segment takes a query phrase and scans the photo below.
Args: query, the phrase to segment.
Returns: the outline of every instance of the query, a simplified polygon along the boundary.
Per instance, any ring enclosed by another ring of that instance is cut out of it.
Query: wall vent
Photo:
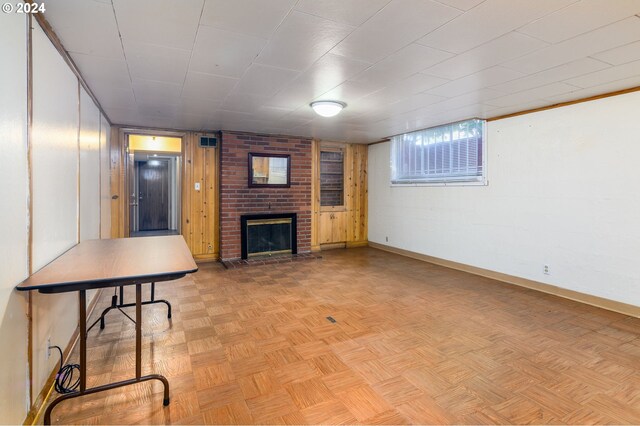
[[[211,135],[204,135],[200,137],[200,141],[199,143],[200,147],[207,148],[215,148],[217,145],[218,140],[217,136]]]

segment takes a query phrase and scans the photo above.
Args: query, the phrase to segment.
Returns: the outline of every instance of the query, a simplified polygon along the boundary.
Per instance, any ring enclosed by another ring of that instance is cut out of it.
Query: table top
[[[168,236],[91,240],[81,242],[63,254],[21,283],[15,288],[22,291],[37,290],[43,293],[55,293],[170,280],[179,278],[189,273],[196,272],[198,268],[182,236]]]

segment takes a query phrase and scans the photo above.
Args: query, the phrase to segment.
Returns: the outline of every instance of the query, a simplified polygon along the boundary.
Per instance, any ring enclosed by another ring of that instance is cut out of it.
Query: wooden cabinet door
[[[347,212],[320,212],[320,244],[338,243],[346,241],[346,226]]]
[[[324,244],[331,243],[333,238],[333,231],[332,227],[333,223],[333,212],[322,212],[318,215],[320,216],[319,237],[319,243]]]
[[[337,243],[346,241],[346,235],[347,211],[341,212],[334,212],[332,222],[332,242]]]

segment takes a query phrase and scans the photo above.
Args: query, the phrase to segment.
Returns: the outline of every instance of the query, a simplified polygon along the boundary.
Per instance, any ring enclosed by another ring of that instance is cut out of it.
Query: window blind
[[[483,149],[485,124],[485,120],[473,119],[444,125],[392,137],[391,149],[392,183],[397,184],[463,182],[484,182],[484,162]]]

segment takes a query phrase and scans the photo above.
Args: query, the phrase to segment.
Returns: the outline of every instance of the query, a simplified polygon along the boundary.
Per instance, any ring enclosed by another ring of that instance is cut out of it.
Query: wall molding
[[[368,244],[370,247],[430,263],[488,278],[552,295],[634,317],[640,318],[640,307],[632,305],[555,286],[515,276],[473,266],[415,252],[394,247],[369,241]]]
[[[625,94],[640,91],[640,86],[630,88],[588,97],[554,104],[531,109],[516,112],[493,117],[487,118],[487,122],[501,120],[513,117],[559,108],[606,98]]]

